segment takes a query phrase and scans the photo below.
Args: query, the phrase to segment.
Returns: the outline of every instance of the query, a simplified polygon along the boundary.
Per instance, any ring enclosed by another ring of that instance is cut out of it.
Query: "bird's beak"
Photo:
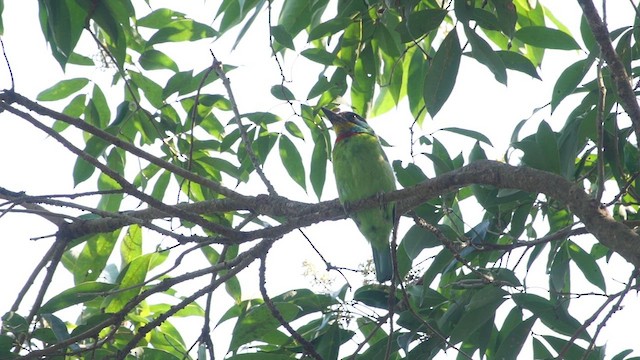
[[[321,108],[328,120],[333,124],[344,122],[344,120],[339,114],[332,111],[324,107]]]

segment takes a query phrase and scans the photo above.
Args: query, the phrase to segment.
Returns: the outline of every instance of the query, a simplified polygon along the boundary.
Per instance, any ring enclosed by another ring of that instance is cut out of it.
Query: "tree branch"
[[[623,108],[629,116],[632,122],[637,141],[640,141],[640,107],[638,103],[633,89],[629,80],[629,76],[626,71],[616,52],[610,39],[609,31],[598,13],[592,0],[577,0],[582,9],[585,17],[601,50],[601,54],[609,66],[613,80],[616,86],[616,91],[621,100],[621,104]]]

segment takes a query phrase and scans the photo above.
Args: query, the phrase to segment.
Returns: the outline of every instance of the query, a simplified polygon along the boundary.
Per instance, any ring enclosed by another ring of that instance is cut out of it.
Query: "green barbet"
[[[333,151],[333,168],[340,201],[343,205],[396,189],[394,174],[377,136],[367,122],[360,116],[352,112],[343,112],[337,113],[322,107],[323,112],[332,124],[337,137],[335,143]],[[394,204],[390,203],[348,214],[355,222],[360,231],[371,245],[377,280],[382,283],[392,278],[393,268],[389,241],[389,237],[394,224]]]

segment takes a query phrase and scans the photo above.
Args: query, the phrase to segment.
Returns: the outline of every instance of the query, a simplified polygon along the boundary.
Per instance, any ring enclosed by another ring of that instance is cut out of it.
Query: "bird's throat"
[[[368,132],[360,131],[347,131],[340,133],[336,138],[335,144],[336,143],[338,143],[344,140],[353,136],[360,135],[368,135],[375,136],[375,135]]]

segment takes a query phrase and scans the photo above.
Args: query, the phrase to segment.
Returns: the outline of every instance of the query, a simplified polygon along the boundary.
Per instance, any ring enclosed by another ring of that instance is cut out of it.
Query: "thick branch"
[[[640,236],[625,225],[614,220],[600,204],[594,200],[580,187],[558,175],[528,167],[517,167],[493,161],[479,161],[429,180],[412,187],[384,194],[381,198],[376,196],[349,205],[350,211],[379,206],[381,202],[398,202],[397,208],[401,214],[429,200],[472,184],[487,185],[508,189],[518,189],[536,194],[541,193],[564,203],[584,224],[588,231],[592,234],[604,245],[615,251],[633,265],[640,267]],[[285,198],[261,195],[253,198],[253,208],[242,208],[259,215],[282,216],[286,218],[286,222],[278,226],[245,232],[238,232],[234,238],[234,242],[244,242],[262,238],[279,237],[293,230],[320,222],[347,218],[343,208],[337,200],[312,204],[291,201]],[[112,219],[89,220],[65,226],[65,231],[86,235],[94,232],[114,230],[125,225],[121,219]],[[226,207],[218,202],[208,202],[189,205],[182,205],[191,211],[195,207],[217,206]],[[232,205],[227,201],[226,206]],[[131,211],[130,216],[136,214]]]

